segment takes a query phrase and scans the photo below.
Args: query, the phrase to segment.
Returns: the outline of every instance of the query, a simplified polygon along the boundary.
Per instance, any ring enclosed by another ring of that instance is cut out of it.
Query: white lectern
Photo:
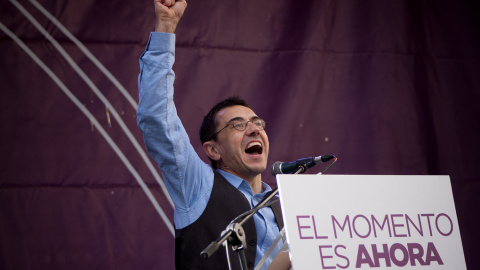
[[[293,269],[297,270],[312,269],[466,269],[459,229],[449,177],[445,176],[326,175],[276,175]]]

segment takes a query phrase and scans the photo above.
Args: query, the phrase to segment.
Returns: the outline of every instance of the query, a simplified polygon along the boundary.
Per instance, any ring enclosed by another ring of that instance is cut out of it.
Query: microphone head
[[[326,162],[336,157],[333,155],[322,155],[324,156],[320,156],[321,160],[321,162]]]
[[[276,176],[276,174],[282,174],[281,165],[282,164],[284,163],[280,161],[278,161],[276,162],[272,165],[271,172],[273,176]]]

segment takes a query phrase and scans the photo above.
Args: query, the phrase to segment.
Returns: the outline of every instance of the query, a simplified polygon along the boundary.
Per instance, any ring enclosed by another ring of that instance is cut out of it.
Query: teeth
[[[252,142],[248,144],[246,148],[248,149],[249,148],[256,146],[260,146],[262,145],[258,142]]]

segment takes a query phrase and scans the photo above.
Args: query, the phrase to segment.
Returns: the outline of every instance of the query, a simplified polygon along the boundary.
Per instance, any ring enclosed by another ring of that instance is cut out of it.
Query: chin
[[[252,171],[258,173],[262,173],[266,170],[267,166],[267,162],[262,158],[261,159],[253,160],[244,160],[244,164]]]
[[[261,165],[259,166],[252,166],[252,170],[258,173],[263,173],[266,169],[266,165]]]

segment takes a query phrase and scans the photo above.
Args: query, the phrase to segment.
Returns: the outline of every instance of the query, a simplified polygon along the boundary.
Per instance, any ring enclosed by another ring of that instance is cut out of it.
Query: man
[[[253,112],[243,100],[233,97],[220,102],[205,116],[200,133],[203,149],[212,163],[213,169],[202,161],[194,150],[176,112],[173,100],[173,89],[174,73],[172,69],[174,59],[175,29],[188,4],[183,0],[155,0],[156,25],[155,32],[151,33],[146,50],[140,59],[141,71],[139,77],[139,105],[137,113],[138,124],[143,133],[145,143],[150,154],[155,160],[160,168],[175,206],[174,222],[176,230],[175,264],[177,269],[228,269],[225,251],[223,247],[207,260],[200,259],[200,253],[206,246],[219,237],[230,221],[240,214],[250,209],[267,195],[271,188],[261,180],[261,173],[266,170],[269,147],[268,137],[265,131],[265,122]],[[246,256],[249,270],[258,264],[278,234],[283,224],[278,202],[270,207],[263,208],[248,222],[243,225],[247,239]],[[281,240],[266,261],[262,269],[266,269],[282,245]],[[233,269],[239,269],[240,265],[236,254],[230,254]]]

